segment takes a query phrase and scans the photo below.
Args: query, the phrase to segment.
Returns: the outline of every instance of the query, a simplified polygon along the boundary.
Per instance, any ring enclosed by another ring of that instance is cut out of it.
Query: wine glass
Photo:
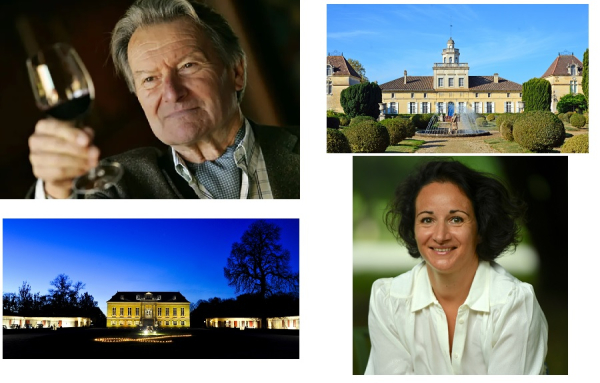
[[[58,43],[39,51],[31,57],[26,62],[31,83],[38,108],[45,112],[50,116],[57,119],[71,122],[77,127],[81,127],[83,120],[93,101],[95,92],[91,78],[79,56],[70,45],[63,43]],[[122,177],[123,171],[122,166],[115,162],[100,165],[74,180],[73,188],[76,193],[87,194],[107,189],[112,186]]]

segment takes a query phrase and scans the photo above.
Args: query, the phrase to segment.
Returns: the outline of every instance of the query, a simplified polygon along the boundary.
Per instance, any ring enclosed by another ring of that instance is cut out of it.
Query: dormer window
[[[140,294],[136,295],[136,300],[140,300],[140,295],[138,295]]]
[[[157,300],[161,300],[161,295],[158,295],[157,298]]]
[[[574,64],[570,66],[570,75],[575,76],[576,74],[576,64],[575,66]]]
[[[327,76],[331,76],[333,73],[333,68],[329,63],[327,66]]]
[[[120,300],[124,300],[124,295],[120,295]]]

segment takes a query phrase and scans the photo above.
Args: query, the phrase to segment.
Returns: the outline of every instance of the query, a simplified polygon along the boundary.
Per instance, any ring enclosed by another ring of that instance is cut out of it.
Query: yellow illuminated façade
[[[125,328],[143,326],[150,326],[170,328],[185,328],[190,327],[190,302],[179,292],[117,292],[111,299],[107,301],[107,327],[112,328]]]

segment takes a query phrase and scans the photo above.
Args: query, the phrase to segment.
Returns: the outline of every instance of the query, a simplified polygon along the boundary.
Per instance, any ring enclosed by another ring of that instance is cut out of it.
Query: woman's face
[[[415,236],[420,254],[431,268],[440,273],[451,273],[462,269],[474,262],[478,262],[476,248],[478,241],[477,224],[472,203],[459,187],[452,183],[447,182],[443,183],[435,182],[424,186],[416,197],[415,224]]]

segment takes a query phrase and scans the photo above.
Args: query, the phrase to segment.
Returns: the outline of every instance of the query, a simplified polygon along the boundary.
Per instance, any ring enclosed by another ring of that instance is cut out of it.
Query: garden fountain
[[[458,114],[458,121],[454,123],[455,129],[452,129],[453,122],[448,122],[440,121],[438,115],[433,115],[428,124],[427,128],[416,132],[416,136],[448,137],[467,137],[489,135],[489,131],[477,129],[476,122],[477,115],[471,110],[469,109],[465,112]]]

